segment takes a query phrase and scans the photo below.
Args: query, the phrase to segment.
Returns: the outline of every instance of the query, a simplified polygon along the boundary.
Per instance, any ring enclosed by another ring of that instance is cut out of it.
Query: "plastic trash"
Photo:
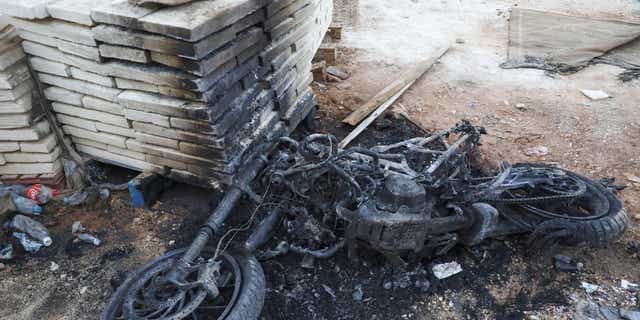
[[[75,221],[72,225],[72,233],[75,234],[82,232],[86,230],[85,228],[80,221]]]
[[[52,240],[46,227],[40,223],[34,220],[23,215],[16,215],[11,222],[8,223],[8,227],[13,228],[26,233],[30,236],[39,241],[46,246],[50,246],[52,244]]]
[[[1,247],[0,250],[0,260],[9,260],[13,258],[13,247],[11,244],[7,244],[7,245]]]
[[[64,204],[70,206],[75,206],[83,204],[91,204],[96,202],[101,199],[102,200],[109,198],[110,194],[109,190],[104,188],[102,189],[95,187],[90,187],[83,190],[79,191],[63,199]]]
[[[26,189],[25,193],[27,198],[34,200],[40,204],[45,204],[58,195],[58,190],[49,187],[41,184],[34,184]]]
[[[96,246],[98,246],[101,244],[101,240],[89,234],[85,233],[82,233],[77,235],[77,238],[85,242],[90,243]]]
[[[17,211],[21,213],[26,214],[40,215],[42,212],[42,208],[34,200],[19,196],[13,194],[12,199]]]
[[[432,270],[435,276],[439,279],[445,279],[462,272],[462,268],[459,263],[455,262],[453,262],[440,264],[433,266]]]
[[[21,244],[27,252],[32,252],[30,253],[36,252],[41,249],[44,245],[44,244],[34,240],[30,239],[26,233],[18,232],[13,232],[13,234],[12,234],[15,238],[19,239]]]
[[[13,193],[17,195],[24,195],[26,191],[26,186],[17,184],[12,184],[14,185],[0,185],[0,193],[9,192]]]

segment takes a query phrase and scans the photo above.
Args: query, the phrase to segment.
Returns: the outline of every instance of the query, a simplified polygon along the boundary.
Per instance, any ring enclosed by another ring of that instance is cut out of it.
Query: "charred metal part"
[[[318,259],[326,259],[330,258],[336,254],[339,250],[343,248],[345,244],[345,240],[341,240],[333,245],[327,248],[319,250],[313,250],[300,247],[294,245],[290,245],[290,250],[299,254],[303,254],[312,256]]]
[[[255,252],[258,248],[265,244],[269,240],[269,236],[279,222],[282,216],[280,210],[277,209],[268,214],[268,215],[259,225],[256,229],[245,242],[245,247],[246,251],[251,253]]]

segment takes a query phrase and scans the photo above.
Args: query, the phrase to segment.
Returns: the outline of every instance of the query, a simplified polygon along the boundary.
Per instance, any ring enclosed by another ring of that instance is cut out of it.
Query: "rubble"
[[[459,263],[458,263],[454,261],[448,263],[438,264],[433,266],[432,270],[435,276],[440,280],[445,279],[462,272],[462,268]]]
[[[556,270],[566,272],[576,272],[581,271],[584,269],[584,265],[580,262],[576,262],[570,257],[562,255],[555,255],[554,258],[555,263],[554,264]]]
[[[597,285],[582,281],[581,283],[582,289],[583,287],[588,294],[592,294],[599,290],[600,287]]]

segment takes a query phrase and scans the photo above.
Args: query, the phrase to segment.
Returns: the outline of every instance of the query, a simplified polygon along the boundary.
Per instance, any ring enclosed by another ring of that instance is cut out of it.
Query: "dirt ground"
[[[367,0],[346,12],[359,11],[359,18],[345,32],[338,64],[352,74],[346,81],[315,86],[320,102],[318,131],[344,136],[349,129],[339,121],[382,88],[401,71],[445,42],[452,48],[430,72],[419,80],[394,106],[431,131],[447,128],[464,118],[488,129],[482,149],[487,165],[496,165],[500,159],[554,163],[594,178],[612,177],[629,186],[621,195],[631,216],[640,215],[640,183],[631,181],[640,175],[640,81],[623,84],[615,80],[620,68],[597,64],[570,76],[551,76],[540,70],[504,70],[498,67],[505,57],[508,10],[511,5],[591,16],[640,19],[640,1],[592,1],[427,1],[423,0],[401,1]],[[399,269],[377,259],[366,259],[356,266],[341,253],[335,259],[317,262],[313,270],[299,268],[300,257],[289,256],[264,263],[268,292],[261,319],[587,319],[577,306],[586,301],[638,310],[640,304],[639,296],[620,288],[620,279],[640,283],[639,259],[626,251],[628,240],[640,240],[639,221],[636,217],[624,238],[604,249],[558,248],[544,254],[530,254],[524,241],[517,238],[489,241],[473,249],[457,248],[448,255]],[[136,209],[129,206],[127,193],[117,193],[107,202],[91,208],[63,208],[48,205],[42,219],[54,235],[54,246],[31,256],[19,252],[15,261],[7,262],[0,272],[0,319],[96,319],[121,277],[154,256],[187,245],[222,194],[178,184],[167,191],[151,209]],[[79,220],[105,242],[100,248],[72,242],[70,231],[74,220]],[[584,263],[585,270],[576,274],[555,271],[552,257],[559,252]],[[457,261],[465,271],[449,279],[437,280],[430,271],[434,263]],[[373,126],[366,134],[367,139],[400,136],[406,123],[396,120],[392,129]],[[592,103],[578,89],[602,89],[614,98]],[[110,175],[114,182],[125,181],[135,173],[114,168]],[[547,146],[550,154],[544,157],[526,156],[527,148]],[[601,289],[589,295],[581,286],[582,281],[598,285]],[[242,219],[244,212],[239,212],[229,224]],[[59,264],[59,270],[51,271],[51,261]],[[430,280],[430,288],[415,285]],[[361,289],[362,299],[353,298]]]

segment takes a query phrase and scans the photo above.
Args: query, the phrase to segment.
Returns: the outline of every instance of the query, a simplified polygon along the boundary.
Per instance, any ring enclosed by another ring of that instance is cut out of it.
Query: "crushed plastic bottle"
[[[89,234],[86,233],[82,233],[77,235],[77,238],[85,242],[90,243],[96,246],[100,246],[101,242],[99,239]]]
[[[41,215],[43,209],[34,200],[19,196],[13,194],[12,200],[18,212],[25,214]]]
[[[43,243],[30,239],[26,233],[20,232],[13,232],[13,234],[12,234],[15,238],[19,239],[21,244],[27,252],[31,252],[32,253],[36,252],[41,249],[44,245]]]
[[[40,223],[34,220],[23,215],[16,215],[7,225],[7,227],[16,229],[26,233],[30,236],[38,240],[43,244],[48,247],[52,244],[52,240],[46,227]]]
[[[75,221],[72,225],[72,233],[75,234],[82,232],[86,230],[85,228],[80,221]]]
[[[26,191],[26,186],[17,184],[9,185],[4,185],[0,184],[0,194],[4,194],[5,192],[9,192],[13,193],[17,195],[24,195]]]
[[[75,206],[83,204],[92,204],[98,202],[98,200],[104,200],[110,197],[110,192],[107,188],[100,189],[96,187],[89,187],[84,190],[76,192],[70,196],[63,199],[64,204],[70,206]]]
[[[0,248],[0,260],[9,260],[13,258],[13,246],[10,244],[8,244]]]
[[[45,204],[58,195],[58,190],[49,187],[41,184],[34,184],[26,189],[25,193],[27,198],[34,200],[39,204]]]

